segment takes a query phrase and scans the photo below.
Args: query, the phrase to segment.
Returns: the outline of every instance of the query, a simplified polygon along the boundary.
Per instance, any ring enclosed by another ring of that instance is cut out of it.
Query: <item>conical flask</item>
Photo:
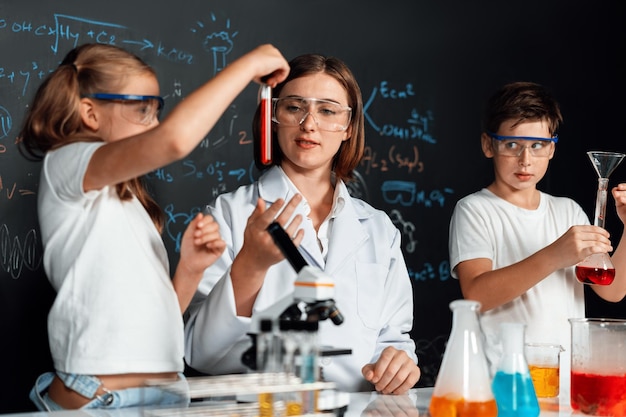
[[[455,416],[460,417],[468,416],[477,417],[495,417],[497,413],[497,408],[491,385],[491,379],[487,360],[483,347],[483,335],[479,325],[478,314],[481,305],[478,301],[464,300],[455,300],[450,303],[450,308],[453,314],[451,331],[437,378],[429,407],[429,412],[431,417]]]
[[[498,409],[498,417],[537,417],[541,413],[524,351],[524,337],[525,325],[521,323],[502,323],[500,327],[503,350],[503,354],[499,362],[492,386]]]
[[[598,184],[596,198],[594,220],[594,225],[605,228],[605,217],[608,189],[609,177],[613,171],[621,162],[626,155],[622,153],[602,151],[589,151],[587,154],[598,176]],[[576,265],[575,272],[578,281],[586,284],[609,285],[613,282],[615,274],[615,270],[608,253],[597,253],[589,256]]]

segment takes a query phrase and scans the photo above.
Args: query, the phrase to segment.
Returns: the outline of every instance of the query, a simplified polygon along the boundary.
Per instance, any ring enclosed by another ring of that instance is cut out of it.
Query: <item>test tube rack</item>
[[[332,382],[320,382],[303,383],[301,379],[293,374],[281,372],[274,373],[254,373],[212,376],[192,377],[187,378],[189,396],[191,400],[190,407],[149,408],[144,410],[144,416],[151,417],[194,416],[198,415],[207,416],[252,417],[260,417],[260,410],[258,398],[262,394],[272,394],[310,392],[324,393],[332,395],[336,385]],[[304,417],[325,416],[336,416],[335,410],[325,410],[315,413],[303,414],[299,415]],[[147,385],[158,386],[165,390],[170,389],[171,382],[154,380],[147,381]]]

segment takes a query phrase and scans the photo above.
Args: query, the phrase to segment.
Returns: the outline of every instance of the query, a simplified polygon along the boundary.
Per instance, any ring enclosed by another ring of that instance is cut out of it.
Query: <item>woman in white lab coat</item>
[[[274,147],[274,164],[254,183],[218,197],[208,208],[218,224],[227,248],[220,260],[207,270],[186,316],[186,361],[193,369],[210,374],[246,372],[241,356],[251,345],[249,333],[252,319],[293,292],[296,272],[274,243],[266,228],[275,220],[283,226],[309,264],[318,267],[335,280],[334,301],[345,320],[337,326],[330,320],[319,321],[319,345],[352,349],[351,355],[323,357],[320,362],[323,379],[336,383],[338,389],[351,392],[373,390],[388,394],[401,394],[413,387],[420,377],[414,343],[409,335],[413,322],[413,301],[412,288],[400,246],[401,235],[385,213],[350,195],[344,181],[349,181],[362,156],[364,147],[364,120],[361,93],[354,76],[341,60],[308,53],[291,60],[289,77],[274,89],[272,135]]]

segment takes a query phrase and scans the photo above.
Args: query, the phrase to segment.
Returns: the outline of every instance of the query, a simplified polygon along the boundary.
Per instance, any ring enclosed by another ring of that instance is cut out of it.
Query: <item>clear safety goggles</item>
[[[115,102],[122,104],[121,110],[121,114],[124,119],[132,123],[146,125],[151,125],[156,118],[157,120],[164,105],[164,100],[161,96],[143,95],[117,94],[102,93],[86,94],[82,97],[95,98],[93,99]]]
[[[493,139],[494,149],[499,155],[506,156],[519,157],[523,153],[525,149],[529,150],[531,156],[538,157],[549,157],[554,148],[554,144],[558,141],[558,135],[556,135],[551,138],[529,137],[523,136],[505,136],[497,135],[490,132],[486,133]]]
[[[342,105],[332,101],[322,99],[295,97],[287,97],[283,98],[273,98],[273,122],[285,126],[300,126],[306,119],[310,115],[313,119],[320,130],[332,132],[339,132],[344,131],[348,128],[351,118],[352,111],[351,107]]]

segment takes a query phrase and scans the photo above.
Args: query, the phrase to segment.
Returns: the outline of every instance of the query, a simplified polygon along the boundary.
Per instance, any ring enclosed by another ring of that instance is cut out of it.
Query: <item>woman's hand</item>
[[[245,259],[248,266],[265,271],[271,266],[283,260],[284,256],[273,240],[267,229],[272,222],[277,221],[285,230],[288,235],[292,237],[294,244],[298,246],[304,235],[304,230],[298,230],[303,218],[298,214],[288,223],[298,205],[302,199],[301,195],[296,195],[285,205],[282,199],[278,200],[266,209],[265,201],[261,199],[258,200],[256,208],[248,219],[244,235],[244,243],[239,253],[236,258],[240,260]]]
[[[364,378],[375,386],[376,391],[385,394],[404,394],[417,383],[421,375],[421,370],[414,362],[405,351],[389,346],[384,349],[376,363],[365,365],[362,369],[362,374]]]
[[[297,230],[302,221],[302,216],[298,215],[290,220],[298,205],[302,199],[301,195],[296,195],[285,205],[283,200],[279,199],[266,209],[265,200],[259,199],[255,209],[248,219],[244,234],[244,241],[241,249],[234,259],[230,273],[235,299],[237,315],[250,318],[256,297],[262,286],[268,269],[273,265],[283,260],[284,256],[273,240],[267,229],[272,222],[277,221],[285,230],[288,235],[292,237],[293,242],[297,247],[303,239],[304,230]]]

